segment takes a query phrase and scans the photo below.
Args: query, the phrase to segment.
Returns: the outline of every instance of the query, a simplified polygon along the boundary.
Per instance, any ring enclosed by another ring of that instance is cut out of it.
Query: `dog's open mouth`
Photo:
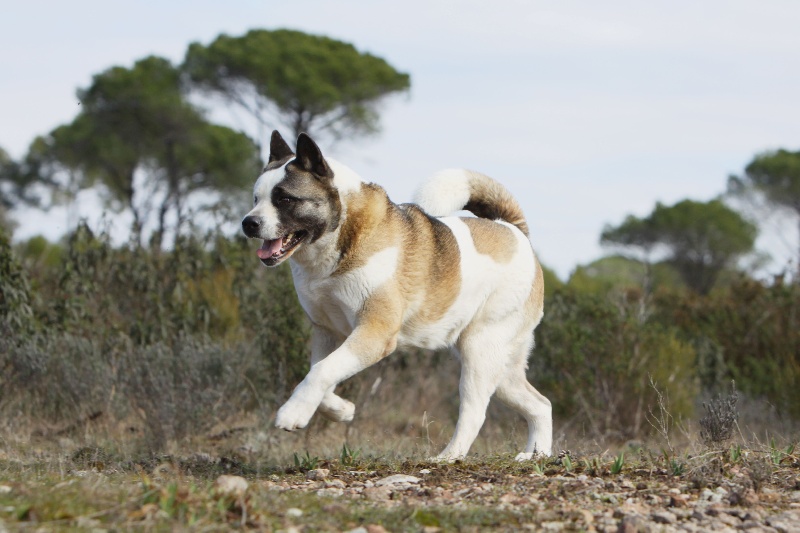
[[[305,231],[299,231],[290,233],[281,238],[270,240],[264,240],[261,248],[257,251],[257,255],[264,264],[268,266],[274,266],[289,256],[293,251],[305,238],[309,234]]]

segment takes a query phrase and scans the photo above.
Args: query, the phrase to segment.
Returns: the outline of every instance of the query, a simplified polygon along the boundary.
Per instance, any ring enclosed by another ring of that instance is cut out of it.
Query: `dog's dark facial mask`
[[[268,165],[254,186],[254,207],[241,223],[246,237],[263,239],[264,243],[257,252],[259,259],[267,266],[275,266],[287,259],[300,248],[314,243],[324,234],[337,228],[341,214],[341,204],[338,192],[333,183],[333,173],[313,140],[304,133],[299,136],[297,142],[297,155],[294,154],[278,132],[274,131],[271,139]]]

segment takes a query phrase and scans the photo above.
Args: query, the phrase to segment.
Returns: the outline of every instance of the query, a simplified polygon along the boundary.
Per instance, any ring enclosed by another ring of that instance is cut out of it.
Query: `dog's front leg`
[[[290,398],[278,411],[275,426],[290,431],[296,429],[306,427],[311,417],[320,405],[327,394],[333,394],[333,388],[339,383],[368,367],[394,351],[401,322],[402,310],[394,308],[391,298],[382,298],[378,301],[373,297],[358,317],[358,324],[344,343],[323,359],[315,363],[306,377],[296,388]]]
[[[312,366],[325,358],[342,345],[344,337],[340,337],[327,329],[315,324],[312,325],[311,342],[311,353],[310,364]],[[335,386],[328,389],[324,395],[319,408],[320,412],[332,420],[342,422],[351,422],[354,416],[355,407],[353,403],[341,397],[334,393]]]

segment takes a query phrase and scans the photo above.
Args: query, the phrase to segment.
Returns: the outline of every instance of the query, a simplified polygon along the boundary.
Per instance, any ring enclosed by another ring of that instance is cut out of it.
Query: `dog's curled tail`
[[[529,236],[529,229],[520,205],[506,188],[492,178],[477,172],[461,169],[449,169],[438,172],[419,187],[414,196],[414,200],[424,211],[433,216],[447,216],[458,210],[467,210],[479,217],[494,220],[500,219],[517,227],[525,236]]]

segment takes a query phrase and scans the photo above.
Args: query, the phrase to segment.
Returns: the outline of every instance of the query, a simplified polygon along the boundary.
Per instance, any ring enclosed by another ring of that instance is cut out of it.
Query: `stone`
[[[241,476],[229,475],[221,475],[216,479],[214,487],[218,494],[223,495],[236,497],[238,498],[243,496],[247,490],[249,486],[248,482]]]
[[[676,522],[677,518],[675,514],[669,511],[664,510],[662,511],[656,511],[651,514],[652,518],[656,523],[665,524],[672,524]]]
[[[386,501],[390,499],[391,495],[391,489],[386,486],[376,486],[372,487],[365,487],[362,493],[365,498],[369,500],[376,501]]]
[[[309,470],[306,474],[306,479],[313,481],[323,481],[328,477],[329,473],[329,469],[324,469],[317,469]]]
[[[323,488],[316,491],[317,496],[324,497],[341,497],[344,493],[344,489],[336,487],[332,487],[330,488]]]
[[[387,486],[401,484],[415,484],[420,483],[421,479],[414,476],[407,475],[401,474],[396,474],[381,479],[375,482],[375,486],[381,487],[382,486]]]

